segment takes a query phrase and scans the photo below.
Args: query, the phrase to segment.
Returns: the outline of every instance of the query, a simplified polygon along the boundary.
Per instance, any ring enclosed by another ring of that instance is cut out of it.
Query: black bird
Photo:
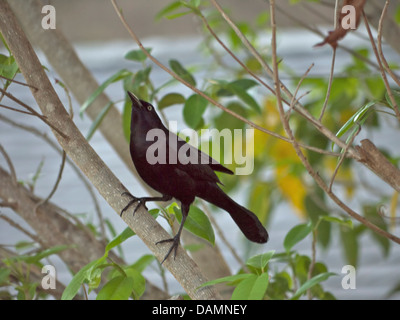
[[[147,201],[167,201],[174,198],[181,202],[182,219],[180,227],[177,233],[173,238],[160,241],[156,243],[173,242],[163,261],[174,251],[174,259],[180,241],[180,237],[190,206],[197,196],[227,211],[247,238],[255,243],[264,243],[268,241],[268,233],[255,214],[231,199],[218,185],[220,181],[214,171],[230,174],[234,173],[203,152],[185,142],[165,127],[151,104],[145,101],[138,99],[135,95],[128,91],[129,96],[132,102],[130,144],[130,154],[139,176],[151,187],[163,195],[159,197],[149,197],[137,198],[129,194],[132,199],[121,212],[121,216],[133,203],[139,202],[134,212],[142,205],[145,206]],[[149,159],[148,148],[155,143],[148,138],[147,134],[151,129],[156,129],[157,138],[165,141],[157,141],[157,146],[162,146],[157,152],[165,152],[165,160],[155,164],[153,159]],[[179,159],[179,150],[185,151],[186,155],[190,154],[196,156],[192,159],[197,160],[186,163]]]

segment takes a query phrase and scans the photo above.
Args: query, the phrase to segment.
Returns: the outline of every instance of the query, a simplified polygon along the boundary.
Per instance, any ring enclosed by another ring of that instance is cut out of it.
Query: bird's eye
[[[148,105],[150,106],[147,106],[148,111],[151,111],[152,110],[152,106]]]

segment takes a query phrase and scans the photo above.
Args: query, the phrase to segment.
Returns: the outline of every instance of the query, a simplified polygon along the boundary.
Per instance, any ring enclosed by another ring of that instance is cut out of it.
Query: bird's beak
[[[127,91],[128,94],[132,102],[132,106],[139,107],[137,108],[142,108],[143,106],[141,102],[134,94],[129,91]]]

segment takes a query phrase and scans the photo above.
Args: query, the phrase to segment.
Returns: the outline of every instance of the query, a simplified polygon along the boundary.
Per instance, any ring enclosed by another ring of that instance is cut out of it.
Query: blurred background
[[[129,37],[118,18],[113,12],[110,1],[104,0],[87,0],[83,1],[75,0],[68,1],[56,0],[47,2],[57,7],[57,23],[70,41],[111,41],[121,39],[128,39]],[[135,31],[141,37],[170,37],[193,36],[199,34],[199,22],[191,16],[183,16],[173,22],[163,19],[155,21],[154,17],[167,5],[164,0],[136,0],[132,1],[119,1],[118,4],[122,9],[127,20],[135,27]],[[332,25],[329,19],[332,15],[332,2],[327,1],[323,4],[303,1],[302,5],[296,6],[290,5],[289,0],[279,0],[278,4],[280,9],[288,14],[277,13],[278,26],[289,28],[298,28],[298,24],[286,14],[297,17],[301,17],[302,20],[312,24]],[[251,21],[262,11],[268,10],[269,6],[268,2],[264,0],[253,0],[249,1],[235,0],[225,0],[219,2],[221,6],[229,6],[233,19],[241,21]]]

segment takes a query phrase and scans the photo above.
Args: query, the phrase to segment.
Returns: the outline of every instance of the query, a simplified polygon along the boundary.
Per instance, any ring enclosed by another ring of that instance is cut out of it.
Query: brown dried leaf
[[[340,11],[341,12],[338,21],[337,28],[329,33],[327,37],[325,37],[324,41],[315,45],[316,46],[321,46],[327,43],[331,45],[334,49],[337,45],[337,42],[345,36],[349,31],[357,29],[360,23],[363,10],[366,0],[344,0],[342,7]],[[345,13],[342,13],[343,7],[348,5],[353,6],[355,10],[355,28],[344,28],[342,24],[344,18],[348,19],[350,12],[345,9]]]

